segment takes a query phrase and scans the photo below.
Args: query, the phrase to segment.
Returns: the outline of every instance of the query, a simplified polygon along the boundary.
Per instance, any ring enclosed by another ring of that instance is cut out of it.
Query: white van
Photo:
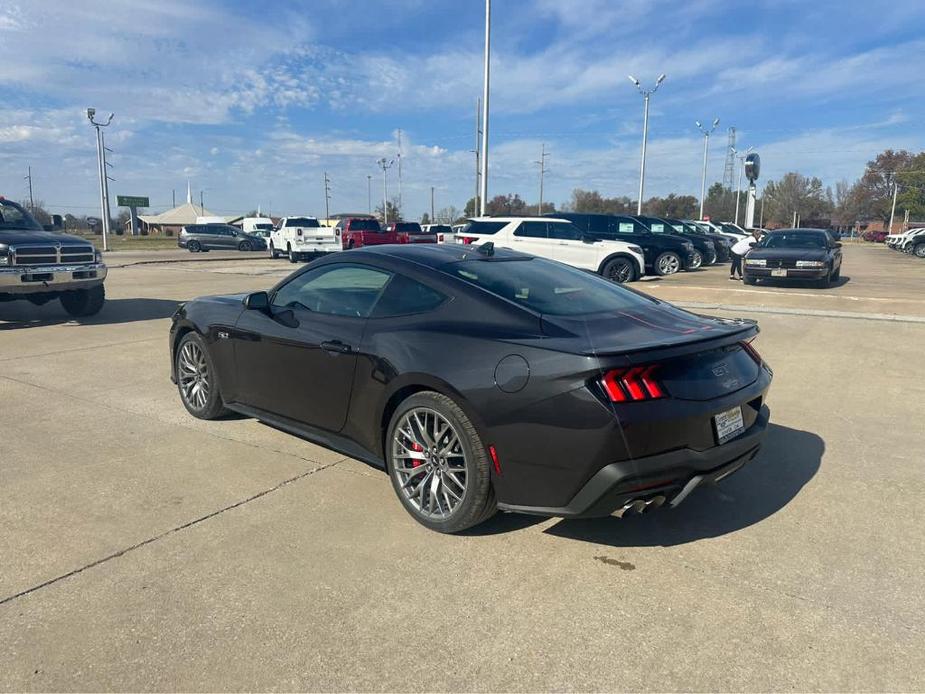
[[[196,219],[196,224],[226,224],[225,218],[220,216],[198,216]]]

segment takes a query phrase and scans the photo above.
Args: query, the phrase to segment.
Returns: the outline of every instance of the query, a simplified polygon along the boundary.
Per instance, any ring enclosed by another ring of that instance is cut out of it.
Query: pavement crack
[[[124,548],[65,573],[42,582],[12,595],[0,599],[1,606],[101,565],[197,525],[215,517],[259,499],[316,473],[332,467],[349,459],[344,458],[316,467],[284,480],[273,486],[211,512]]]

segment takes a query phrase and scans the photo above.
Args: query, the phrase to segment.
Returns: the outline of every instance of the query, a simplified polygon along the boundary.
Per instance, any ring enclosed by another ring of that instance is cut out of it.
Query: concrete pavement
[[[758,460],[717,487],[699,490],[678,509],[622,520],[565,521],[503,514],[467,535],[450,538],[426,531],[403,512],[384,473],[246,418],[201,423],[186,414],[168,377],[167,328],[175,303],[201,294],[264,289],[293,269],[286,261],[159,264],[113,268],[107,286],[110,302],[99,317],[79,325],[54,305],[0,304],[0,689],[7,690],[635,690],[920,690],[925,688],[925,578],[922,569],[925,532],[916,518],[925,496],[921,417],[925,385],[908,366],[921,356],[925,325],[914,322],[817,316],[816,310],[920,316],[925,303],[924,264],[880,249],[846,249],[845,272],[852,280],[832,290],[760,288],[744,303],[721,267],[635,286],[678,302],[752,306],[761,325],[758,348],[776,370],[770,398],[773,426]],[[900,267],[893,285],[883,268]]]

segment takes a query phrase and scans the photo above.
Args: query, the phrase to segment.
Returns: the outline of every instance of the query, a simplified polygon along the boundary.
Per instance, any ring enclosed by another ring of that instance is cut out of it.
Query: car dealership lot
[[[757,318],[763,328],[757,347],[776,371],[769,399],[773,425],[758,459],[718,487],[697,490],[680,508],[622,520],[568,521],[502,514],[465,536],[442,536],[420,527],[402,510],[384,473],[246,418],[203,423],[188,416],[168,378],[167,327],[176,302],[200,295],[267,288],[294,266],[245,254],[111,254],[107,305],[99,316],[83,325],[70,321],[57,305],[0,304],[0,540],[0,689],[373,689],[377,690],[568,689],[923,689],[925,580],[920,568],[925,532],[916,518],[925,496],[921,415],[925,384],[915,373],[925,335],[925,269],[919,259],[847,244],[841,285],[825,290],[794,285],[745,287],[722,266],[634,284],[634,288],[707,312]],[[185,262],[130,264],[155,259]]]

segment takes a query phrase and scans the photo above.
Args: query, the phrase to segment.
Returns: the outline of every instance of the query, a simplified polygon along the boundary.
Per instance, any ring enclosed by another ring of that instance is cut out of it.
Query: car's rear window
[[[400,222],[395,224],[395,231],[401,232],[418,233],[423,233],[421,227],[418,223],[410,222]]]
[[[452,228],[448,225],[431,225],[429,229],[429,233],[452,233]]]
[[[464,235],[468,234],[491,235],[495,234],[507,224],[507,222],[497,221],[482,221],[472,220],[466,224],[460,233]]]
[[[606,313],[647,306],[646,300],[614,283],[596,275],[540,258],[525,260],[495,261],[485,260],[469,260],[450,264],[442,268],[445,272],[503,298],[542,314],[564,316]]]
[[[316,218],[298,218],[294,217],[287,219],[286,224],[287,227],[318,227],[321,225]]]
[[[380,231],[381,229],[378,221],[374,219],[351,219],[349,222],[349,226],[350,230],[369,231]]]

